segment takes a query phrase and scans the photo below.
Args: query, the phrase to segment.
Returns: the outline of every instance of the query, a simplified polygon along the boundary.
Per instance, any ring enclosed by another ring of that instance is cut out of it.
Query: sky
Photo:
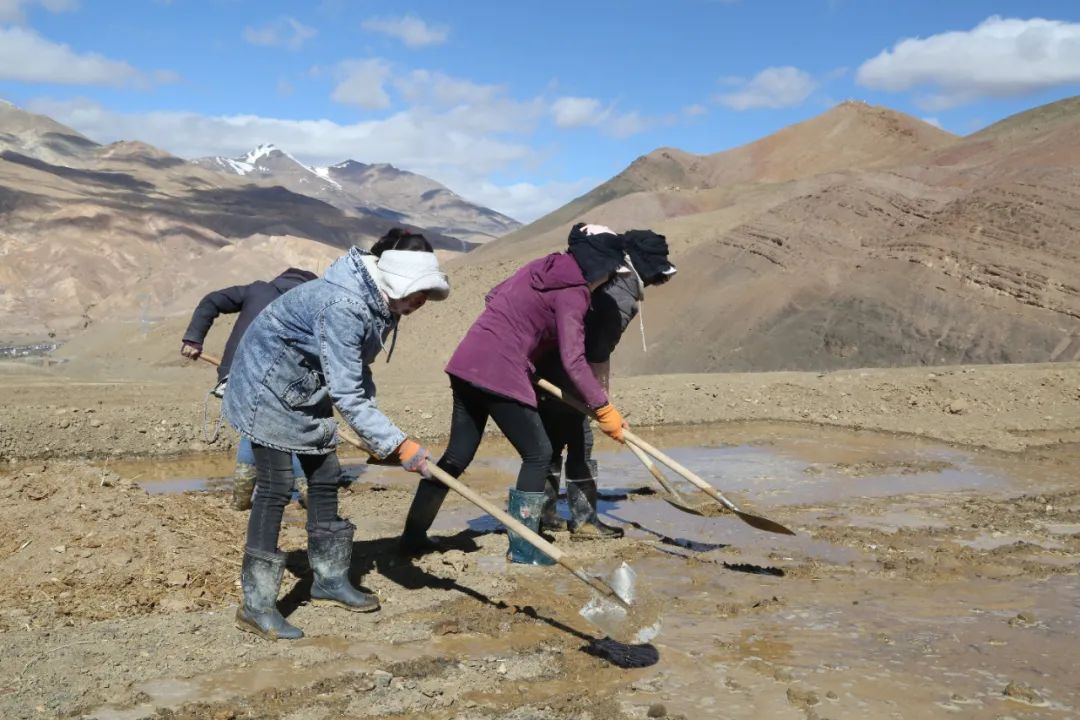
[[[25,109],[48,115],[99,142],[142,140],[185,158],[213,155],[239,156],[261,143],[273,143],[314,167],[343,161],[384,162],[437,179],[462,196],[527,222],[555,209],[621,171],[637,157],[665,145],[704,155],[742,145],[852,98],[899,110],[963,136],[1033,106],[1080,93],[1080,3],[1076,0],[548,0],[541,3],[476,0],[391,2],[387,0],[0,0],[0,97]]]

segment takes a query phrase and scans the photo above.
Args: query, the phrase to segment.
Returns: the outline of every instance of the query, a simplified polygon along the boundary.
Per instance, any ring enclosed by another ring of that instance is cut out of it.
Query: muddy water
[[[760,426],[672,429],[641,433],[729,496],[796,529],[797,537],[764,534],[731,518],[694,518],[639,490],[652,482],[633,456],[602,440],[596,457],[601,467],[602,515],[646,548],[632,561],[642,588],[664,604],[663,631],[653,642],[659,657],[642,667],[594,678],[593,689],[617,692],[635,716],[655,701],[686,717],[769,718],[1064,718],[1080,716],[1080,688],[1074,666],[1080,634],[1080,579],[1075,572],[1078,557],[1065,551],[1080,528],[1074,521],[1014,525],[1004,531],[959,526],[948,510],[964,498],[1008,498],[1067,481],[1070,469],[876,434]],[[527,648],[543,639],[517,631],[506,637],[438,637],[410,643],[356,646],[315,637],[301,642],[327,646],[335,661],[298,669],[281,657],[262,660],[241,671],[155,680],[139,687],[156,708],[249,695],[284,675],[296,686],[331,673],[366,672],[385,664],[445,653],[462,662]],[[915,534],[911,543],[951,557],[957,552],[991,553],[1019,542],[1050,553],[1067,573],[1053,575],[939,573],[928,583],[881,571],[880,535]],[[225,489],[232,458],[208,458],[111,467],[153,492]],[[506,443],[488,441],[465,480],[491,498],[503,498],[518,465]],[[499,557],[482,556],[476,565],[492,573],[543,573],[548,586],[532,591],[537,607],[566,607],[568,597],[583,596],[573,579],[559,571],[513,568]],[[458,502],[438,516],[435,533],[496,529],[493,520]],[[345,459],[346,473],[362,482],[410,489],[415,481],[397,469],[363,465],[355,458]],[[580,682],[558,679],[536,684],[531,693],[581,692]],[[826,541],[821,528],[851,532],[852,542]],[[1038,694],[1022,697],[1005,695],[1010,683],[1034,687]],[[600,560],[591,569],[610,569],[614,560]],[[673,473],[667,473],[682,489],[692,490]],[[95,717],[121,718],[105,709]]]

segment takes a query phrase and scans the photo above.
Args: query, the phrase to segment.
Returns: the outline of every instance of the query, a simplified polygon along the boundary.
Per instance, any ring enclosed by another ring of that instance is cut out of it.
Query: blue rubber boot
[[[544,492],[525,492],[510,488],[509,494],[508,513],[538,535],[541,517],[549,496]],[[509,548],[507,556],[512,563],[546,566],[555,564],[555,560],[540,551],[518,534],[508,528]]]

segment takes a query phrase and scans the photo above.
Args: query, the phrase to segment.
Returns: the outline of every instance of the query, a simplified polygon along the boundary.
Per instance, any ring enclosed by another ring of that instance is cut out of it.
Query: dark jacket
[[[593,409],[607,404],[607,396],[593,375],[585,358],[583,321],[589,306],[590,293],[581,269],[572,255],[559,253],[550,255],[528,263],[486,296],[486,308],[457,347],[445,371],[480,388],[535,408],[538,400],[531,380],[536,361],[550,350],[557,348],[557,354],[572,383],[574,391]]]
[[[245,331],[258,314],[273,301],[289,290],[305,282],[316,279],[316,275],[310,271],[294,268],[290,268],[269,282],[259,281],[246,285],[234,286],[211,292],[200,301],[182,340],[202,344],[215,319],[221,314],[240,313],[227,341],[218,372],[219,381],[224,380],[228,375],[236,349]]]

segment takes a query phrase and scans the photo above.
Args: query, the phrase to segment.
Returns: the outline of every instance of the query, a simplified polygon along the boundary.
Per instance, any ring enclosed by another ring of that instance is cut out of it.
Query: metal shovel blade
[[[661,625],[657,604],[643,600],[638,594],[636,573],[627,563],[622,562],[607,581],[626,606],[599,595],[594,595],[586,605],[579,611],[581,616],[607,634],[610,638],[627,644],[638,645],[647,643],[659,633]]]

